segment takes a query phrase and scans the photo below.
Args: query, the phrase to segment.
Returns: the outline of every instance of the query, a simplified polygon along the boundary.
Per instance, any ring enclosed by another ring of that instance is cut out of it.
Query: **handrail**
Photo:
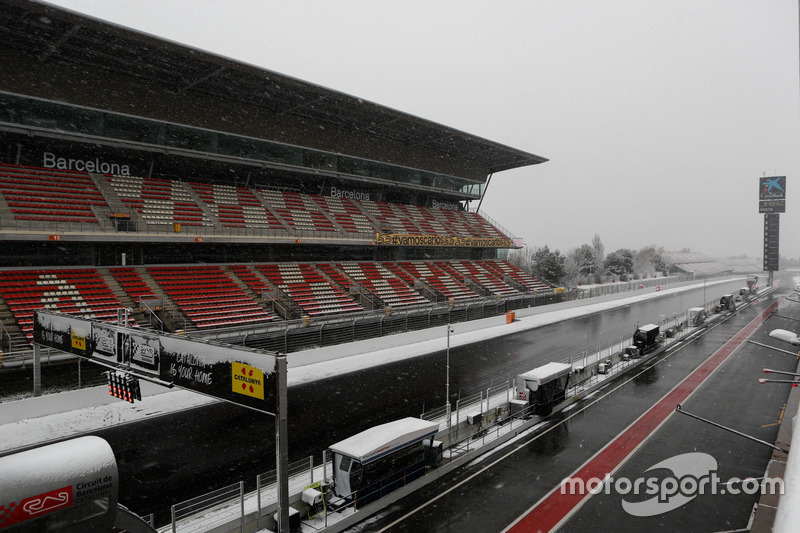
[[[2,342],[3,335],[4,333],[8,340],[8,345],[9,351],[11,348],[11,339],[10,334],[4,324],[0,320],[0,347],[2,347]]]
[[[168,313],[172,321],[173,325],[179,325],[182,323],[183,327],[181,328],[184,332],[187,330],[188,324],[187,320],[181,313],[179,309],[170,304],[164,298],[163,306],[163,310]]]
[[[476,209],[468,211],[479,215],[479,216],[483,218],[502,233],[512,239],[512,240],[517,238],[513,233],[508,230],[494,219],[481,210]]]
[[[142,296],[140,296],[138,301],[141,309],[143,306],[148,312],[149,310],[148,318],[155,318],[157,321],[159,326],[159,330],[163,332],[165,328],[163,321],[158,317],[156,313],[142,298]]]

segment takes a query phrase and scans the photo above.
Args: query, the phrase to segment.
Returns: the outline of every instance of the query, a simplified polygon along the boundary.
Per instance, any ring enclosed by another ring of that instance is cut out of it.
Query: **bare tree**
[[[595,234],[592,240],[591,245],[594,253],[595,263],[598,265],[603,265],[605,259],[604,246],[599,235]],[[602,273],[598,271],[597,275],[602,275]]]

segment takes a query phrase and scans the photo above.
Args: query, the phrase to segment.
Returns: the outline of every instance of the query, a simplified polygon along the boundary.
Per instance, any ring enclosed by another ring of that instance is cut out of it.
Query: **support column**
[[[288,421],[287,412],[288,408],[287,379],[287,360],[285,355],[279,355],[276,359],[277,381],[277,397],[278,401],[276,423],[276,458],[278,489],[278,533],[289,533],[289,501],[288,478]]]
[[[34,343],[33,350],[33,386],[34,388],[33,393],[34,397],[41,396],[41,349],[40,344]]]

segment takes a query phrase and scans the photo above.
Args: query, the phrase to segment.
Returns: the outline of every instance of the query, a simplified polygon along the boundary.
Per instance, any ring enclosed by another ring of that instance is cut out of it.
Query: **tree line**
[[[533,276],[554,286],[574,286],[582,284],[649,278],[669,272],[670,266],[662,257],[663,247],[648,246],[639,250],[621,249],[606,254],[600,236],[596,234],[591,242],[570,250],[564,255],[558,250],[551,251],[547,245],[540,247],[524,247],[510,252],[508,260],[517,267]]]

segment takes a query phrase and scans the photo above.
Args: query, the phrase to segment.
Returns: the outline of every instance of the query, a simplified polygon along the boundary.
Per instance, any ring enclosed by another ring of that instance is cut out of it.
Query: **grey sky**
[[[433,1],[378,2],[374,1],[154,0],[58,0],[51,3],[325,86],[549,158],[549,163],[495,174],[481,209],[528,244],[566,251],[600,235],[607,251],[655,245],[671,249],[689,248],[714,256],[761,255],[763,215],[757,213],[758,176],[787,175],[787,213],[781,216],[781,255],[800,258],[797,230],[800,219],[800,93],[798,67],[798,2],[794,0],[685,0]]]

